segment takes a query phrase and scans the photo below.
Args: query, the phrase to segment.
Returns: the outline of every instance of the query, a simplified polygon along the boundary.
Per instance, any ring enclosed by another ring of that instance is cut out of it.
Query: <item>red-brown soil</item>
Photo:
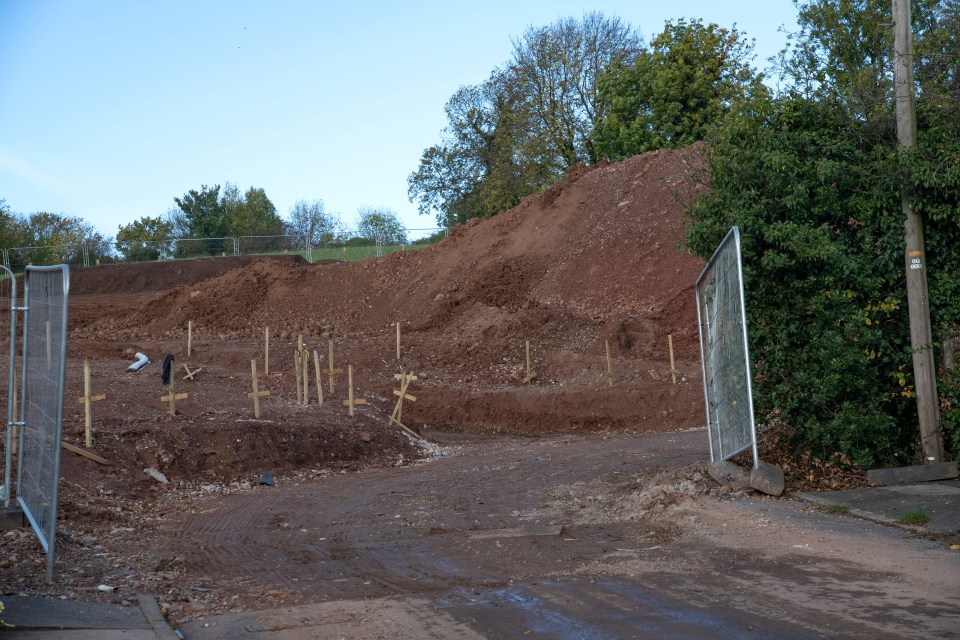
[[[93,405],[93,451],[111,461],[109,467],[64,451],[60,521],[74,536],[122,530],[135,514],[150,513],[152,501],[169,487],[197,487],[212,483],[255,484],[263,473],[321,475],[345,469],[402,464],[428,454],[388,419],[394,405],[395,374],[408,371],[419,377],[409,390],[417,401],[404,403],[403,422],[414,429],[451,427],[473,432],[523,434],[666,431],[701,426],[703,414],[693,286],[703,262],[682,248],[683,202],[690,200],[686,172],[698,162],[694,151],[662,150],[617,163],[573,170],[566,181],[493,218],[471,221],[434,246],[357,263],[309,264],[295,259],[234,257],[95,267],[72,270],[64,440],[83,446],[83,359],[92,363],[92,392],[107,397]],[[319,407],[312,378],[310,406],[297,405],[292,354],[300,334],[325,371],[328,340],[334,340],[336,368],[353,367],[357,397],[366,401],[351,419],[345,407],[347,374],[338,374],[331,394],[324,376],[325,403]],[[161,364],[167,352],[175,356],[176,390],[188,394],[171,417],[162,401]],[[269,389],[260,420],[253,417],[250,359],[258,359],[260,389]],[[0,569],[21,574],[7,584],[15,591],[35,581],[40,573],[8,559]],[[139,374],[125,371],[139,350],[154,361]],[[270,374],[263,375],[264,326],[271,330]],[[671,382],[668,335],[674,336],[677,382]],[[534,378],[525,385],[525,341],[529,342]],[[145,467],[161,471],[173,484],[163,486],[144,473]],[[192,353],[186,354],[187,325],[193,321]],[[396,357],[396,322],[401,326],[402,357]],[[613,375],[606,374],[605,342],[610,346]],[[186,381],[183,365],[203,371]],[[70,568],[57,570],[69,582]]]

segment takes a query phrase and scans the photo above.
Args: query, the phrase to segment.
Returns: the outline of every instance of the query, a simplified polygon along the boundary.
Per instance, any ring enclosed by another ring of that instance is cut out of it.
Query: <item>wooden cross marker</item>
[[[613,385],[612,361],[611,358],[609,340],[606,340],[605,343],[606,361],[607,367],[607,371],[608,387]]]
[[[313,359],[315,371],[315,378],[318,397],[318,404],[322,407],[324,400],[321,379],[321,370],[319,360],[318,352],[313,349]]]
[[[343,401],[343,404],[349,408],[349,416],[354,417],[354,409],[355,405],[359,405],[366,404],[366,400],[362,399],[354,399],[353,374],[352,365],[348,365],[348,399]]]
[[[169,402],[168,414],[172,416],[176,416],[176,401],[189,398],[187,393],[175,393],[174,385],[175,377],[171,375],[169,385],[167,386],[168,394],[160,398],[161,402]]]
[[[672,334],[668,334],[669,357],[670,359],[670,370],[672,378],[672,383],[675,385],[677,381],[677,371],[675,367],[673,344],[672,338]]]
[[[186,364],[182,365],[186,372],[186,375],[181,379],[186,380],[193,380],[194,376],[198,373],[204,369],[200,367],[195,370],[191,371]]]
[[[523,384],[528,384],[534,379],[535,375],[532,370],[531,364],[530,353],[530,342],[526,340],[525,344],[526,362],[526,375],[523,380]]]
[[[393,394],[398,396],[398,401],[391,415],[388,424],[395,423],[407,432],[420,440],[421,436],[401,423],[403,401],[406,399],[412,402],[416,402],[416,397],[406,392],[410,383],[417,380],[417,376],[410,374],[395,374],[394,378],[400,381],[400,390],[393,390]]]
[[[328,341],[328,365],[329,387],[330,394],[334,392],[334,384],[335,374],[343,372],[342,368],[334,368],[334,344],[332,339]]]
[[[188,323],[187,347],[187,356],[190,357],[192,350],[192,319]]]
[[[260,399],[270,396],[270,390],[259,390],[258,383],[256,360],[252,358],[251,362],[252,382],[252,392],[247,394],[248,398],[252,398],[254,405],[254,412],[255,418],[260,418]]]
[[[104,400],[107,396],[104,394],[92,395],[91,388],[91,377],[89,361],[85,358],[84,363],[84,395],[78,398],[78,402],[85,405],[85,446],[88,448],[92,447],[92,402]]]

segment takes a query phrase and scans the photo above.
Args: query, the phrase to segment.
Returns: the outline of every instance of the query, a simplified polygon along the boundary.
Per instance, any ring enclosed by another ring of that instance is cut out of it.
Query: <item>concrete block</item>
[[[22,510],[18,507],[0,507],[0,531],[2,531],[24,527],[26,524]]]
[[[881,486],[933,481],[950,479],[958,477],[958,463],[955,461],[896,468],[867,470],[866,475],[868,483],[873,486]]]
[[[745,489],[750,487],[750,474],[748,470],[730,461],[724,460],[709,463],[708,470],[710,477],[723,486],[729,487],[733,489]]]
[[[785,480],[784,473],[780,468],[759,460],[759,464],[753,468],[750,474],[750,487],[758,491],[777,497],[781,495],[785,488]]]

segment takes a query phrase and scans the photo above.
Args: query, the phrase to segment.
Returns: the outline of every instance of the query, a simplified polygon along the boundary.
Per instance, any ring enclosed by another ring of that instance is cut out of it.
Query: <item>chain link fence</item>
[[[313,242],[308,242],[305,236],[293,234],[268,236],[250,236],[207,238],[180,238],[155,241],[124,241],[54,246],[13,247],[0,249],[1,264],[14,272],[21,272],[29,265],[38,266],[60,264],[82,267],[112,262],[140,262],[248,255],[300,255],[309,262],[328,260],[339,261],[357,261],[384,256],[392,253],[419,249],[438,242],[449,235],[449,230],[441,228],[404,229],[406,236],[419,235],[418,239],[403,243],[386,241],[380,237],[361,237],[356,230],[344,229],[327,234]]]

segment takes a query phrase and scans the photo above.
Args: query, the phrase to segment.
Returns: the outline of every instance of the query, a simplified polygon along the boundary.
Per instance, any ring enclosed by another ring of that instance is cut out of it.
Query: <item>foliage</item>
[[[709,128],[717,122],[737,103],[766,91],[761,78],[750,66],[754,47],[737,28],[727,29],[714,24],[704,25],[701,20],[667,22],[665,29],[651,44],[651,49],[640,54],[632,65],[615,64],[599,77],[600,102],[605,112],[594,132],[597,154],[604,158],[619,159],[663,147],[683,147],[703,139]]]
[[[274,205],[267,196],[264,189],[251,187],[245,192],[241,199],[238,186],[228,182],[224,186],[222,201],[223,205],[226,226],[231,236],[267,236],[282,235],[285,227],[284,222],[279,216]]]
[[[881,49],[872,35],[890,17],[875,3],[858,3],[870,11],[846,12],[853,2],[812,2],[801,7],[802,39],[792,60],[795,86],[776,99],[756,98],[729,117],[711,137],[706,159],[706,176],[712,190],[694,205],[687,241],[698,254],[707,258],[732,224],[741,226],[756,407],[761,418],[775,417],[795,426],[799,442],[824,458],[839,450],[861,466],[916,462],[918,444],[904,272],[903,224],[900,197],[906,178],[911,178],[916,209],[924,214],[929,276],[929,303],[936,339],[958,325],[960,210],[957,193],[960,185],[960,107],[945,89],[956,76],[923,72],[928,84],[918,89],[918,151],[912,155],[897,150],[892,101],[882,86],[888,67],[871,62]],[[920,12],[918,42],[937,42],[941,50],[952,46],[952,36],[922,30],[942,29]],[[945,420],[959,420],[945,396],[941,396]],[[960,425],[945,424],[949,441]]]
[[[161,242],[172,236],[173,226],[169,221],[159,217],[142,217],[138,220],[119,227],[116,239],[116,248],[126,261],[146,261],[155,260],[161,256]]]
[[[386,244],[407,244],[407,231],[398,218],[396,213],[389,209],[365,206],[359,209],[356,227],[357,236],[366,240]]]
[[[110,254],[110,246],[104,239],[91,225],[76,217],[46,212],[36,212],[20,218],[20,237],[30,243],[31,248],[26,256],[28,262],[40,265],[62,263],[83,264],[83,248],[86,243],[91,260]]]
[[[899,524],[918,526],[922,526],[926,524],[930,521],[930,517],[921,509],[915,509],[907,512],[898,519]]]
[[[282,235],[285,223],[278,215],[274,206],[262,188],[250,187],[241,199],[238,187],[227,182],[221,195],[219,184],[209,188],[203,184],[200,191],[190,190],[181,198],[173,198],[178,208],[169,210],[168,215],[175,238],[202,238],[213,239],[205,243],[205,252],[214,255],[223,251],[223,242],[214,239],[240,236],[271,235]]]
[[[441,142],[425,150],[417,170],[408,177],[409,200],[418,202],[421,215],[436,211],[439,225],[449,227],[473,218],[490,216],[519,204],[520,198],[548,187],[562,177],[570,165],[597,159],[591,138],[594,125],[604,116],[596,85],[600,73],[616,61],[632,62],[641,48],[640,38],[618,19],[591,12],[581,21],[566,19],[542,28],[530,28],[514,44],[513,58],[501,69],[495,69],[486,83],[462,87],[451,97],[445,108],[448,124],[441,134]]]
[[[309,237],[313,246],[327,245],[336,242],[343,232],[339,214],[327,211],[322,200],[307,201],[299,199],[290,210],[289,219],[284,226],[287,234]]]

